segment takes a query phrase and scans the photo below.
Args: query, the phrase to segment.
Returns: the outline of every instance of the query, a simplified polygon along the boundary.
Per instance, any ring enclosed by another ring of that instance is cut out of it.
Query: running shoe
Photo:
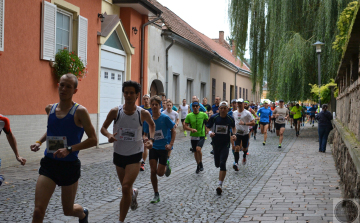
[[[209,153],[214,154],[214,151],[213,150]]]
[[[221,185],[219,185],[216,190],[217,194],[220,195],[221,195],[222,191]]]
[[[238,164],[236,163],[234,163],[233,168],[235,171],[239,171]]]
[[[80,220],[79,218],[79,223],[88,223],[88,217],[89,213],[88,209],[84,207],[83,210],[85,214],[85,217],[82,219]]]
[[[254,140],[256,140],[256,136],[254,134]]]
[[[134,187],[133,192],[130,208],[131,206],[131,210],[133,210],[133,211],[137,209],[138,205],[137,200],[138,193],[138,189],[135,189]]]
[[[194,152],[192,147],[191,149],[190,147],[190,151],[193,152]]]
[[[168,159],[166,166],[166,170],[165,175],[167,177],[169,177],[171,173],[170,163]]]
[[[278,148],[281,148],[281,144],[279,144]]]
[[[156,203],[160,202],[160,198],[159,194],[155,194],[154,198],[151,200],[151,203]]]
[[[200,168],[199,164],[197,165],[196,174],[198,174],[200,172]]]
[[[314,124],[311,126],[314,127]]]
[[[264,140],[263,145],[264,147],[266,143],[266,142]]]
[[[207,136],[205,136],[205,141],[207,138]]]
[[[140,171],[144,171],[145,170],[144,165],[145,167],[145,163],[143,161],[141,164]]]
[[[249,152],[247,152],[247,155],[249,155]]]
[[[184,131],[184,137],[187,137],[187,133],[188,132]]]
[[[243,158],[242,163],[244,166],[246,163],[246,158]]]
[[[200,171],[203,171],[204,170],[203,165],[203,163],[201,162],[199,163],[200,169]]]
[[[293,128],[292,124],[291,127],[292,128]]]

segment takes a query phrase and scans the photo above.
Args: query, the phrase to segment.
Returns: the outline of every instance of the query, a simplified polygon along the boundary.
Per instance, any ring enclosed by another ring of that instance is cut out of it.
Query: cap
[[[236,99],[232,99],[231,102],[232,103],[237,102],[237,100]]]
[[[198,102],[194,102],[193,101],[192,106],[196,105],[200,105],[199,104]]]
[[[282,99],[280,99],[279,102],[284,102],[284,100]]]
[[[245,101],[241,98],[240,98],[236,101],[239,103],[243,103]]]
[[[299,106],[299,103],[296,103],[296,106]]]
[[[266,100],[262,102],[264,103],[262,104],[268,104],[268,101]]]
[[[221,103],[220,101],[219,107],[225,106],[228,107],[228,103],[226,101],[222,101]]]
[[[145,97],[149,97],[150,99],[150,95],[149,94],[145,94],[143,97],[144,98]]]
[[[245,100],[247,101],[244,101],[244,102],[249,104],[249,101]]]

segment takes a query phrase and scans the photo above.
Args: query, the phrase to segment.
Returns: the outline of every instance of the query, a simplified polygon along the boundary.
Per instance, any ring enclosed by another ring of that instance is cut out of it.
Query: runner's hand
[[[71,153],[66,149],[68,148],[61,148],[63,149],[58,149],[53,155],[54,159],[55,157],[60,158],[64,158]]]
[[[178,126],[178,124],[175,124],[174,127],[177,128]]]
[[[148,138],[144,138],[143,141],[143,142],[145,145],[148,140],[149,142],[149,139]]]
[[[215,134],[213,131],[210,135],[211,139],[212,138],[216,135]]]
[[[20,165],[25,165],[26,161],[26,159],[19,156],[15,158],[18,160],[16,161],[18,161],[22,164]]]
[[[165,149],[169,151],[172,149],[172,145],[171,144],[167,144],[166,146],[165,144]]]
[[[36,143],[30,146],[31,151],[36,152],[39,150],[40,150],[40,144],[38,143]]]
[[[198,131],[196,129],[192,129],[191,132],[194,133]]]
[[[231,138],[232,136],[233,141],[236,141],[237,138],[236,135],[232,135]]]
[[[117,135],[117,131],[115,134],[111,134],[108,138],[108,142],[110,143],[114,143],[112,142],[117,141],[115,137]]]
[[[149,140],[145,143],[144,147],[145,145],[145,148],[150,149],[152,149],[153,145],[152,141],[150,140]]]

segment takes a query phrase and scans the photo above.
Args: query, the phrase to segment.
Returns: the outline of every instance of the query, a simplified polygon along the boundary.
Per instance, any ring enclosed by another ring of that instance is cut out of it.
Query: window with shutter
[[[212,78],[212,102],[210,103],[214,103],[215,101],[216,87],[216,79],[214,78]]]
[[[227,83],[223,82],[223,101],[227,100],[226,99],[226,84]]]
[[[50,60],[54,61],[55,59],[56,47],[56,26],[57,10],[57,6],[46,1],[43,1],[42,10],[42,19],[41,40],[41,59],[46,60]]]
[[[248,100],[248,89],[246,89],[246,100]]]
[[[244,87],[243,90],[243,99],[246,100],[245,89]]]
[[[61,9],[57,9],[56,22],[56,53],[60,50],[67,48],[71,53],[72,49],[72,28],[73,14]]]
[[[0,0],[0,51],[4,51],[4,28],[5,12],[5,0]]]
[[[77,52],[78,50],[78,55],[82,61],[85,66],[87,65],[87,43],[88,25],[88,20],[85,18],[79,15],[78,22],[79,23],[78,26],[78,47]]]

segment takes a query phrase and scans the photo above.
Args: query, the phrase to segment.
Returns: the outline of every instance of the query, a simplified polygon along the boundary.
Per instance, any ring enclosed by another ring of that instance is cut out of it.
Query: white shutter
[[[56,22],[57,10],[57,6],[48,2],[43,0],[42,12],[42,16],[41,45],[41,59],[46,60],[50,60],[55,61],[56,47]]]
[[[88,25],[88,21],[86,18],[79,15],[78,22],[78,40],[77,47],[78,47],[77,51],[78,55],[82,61],[85,67],[87,64],[87,43]]]
[[[4,28],[5,12],[5,0],[0,0],[0,51],[4,51]]]

